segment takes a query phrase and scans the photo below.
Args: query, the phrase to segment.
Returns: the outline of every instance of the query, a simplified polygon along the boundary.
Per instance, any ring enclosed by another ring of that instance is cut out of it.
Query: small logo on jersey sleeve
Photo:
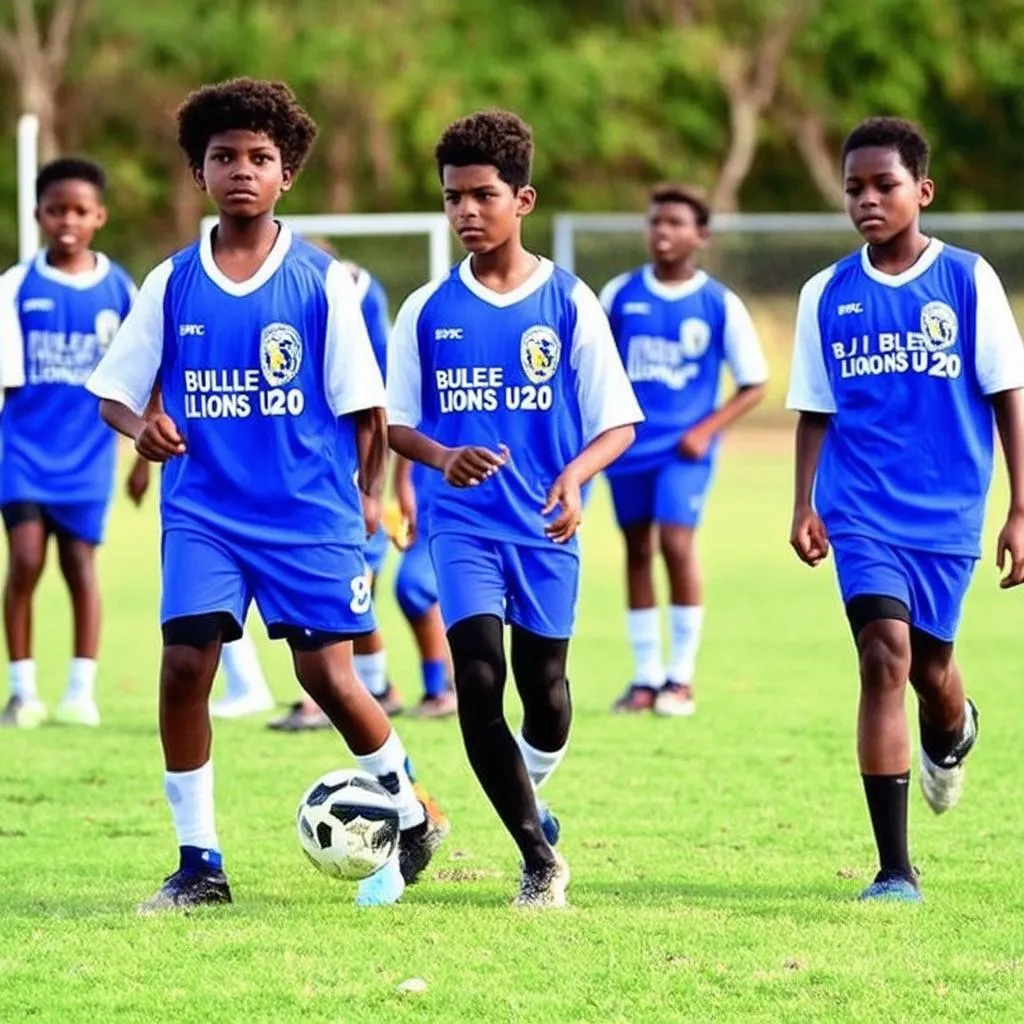
[[[942,301],[931,301],[924,305],[921,311],[921,329],[927,348],[934,352],[942,351],[955,345],[958,337],[958,321],[954,310]]]
[[[265,379],[272,387],[281,387],[293,380],[301,367],[303,348],[301,339],[298,333],[291,325],[275,322],[265,327],[261,333],[260,344],[260,359],[262,372]]]
[[[521,361],[522,367],[529,381],[534,384],[543,384],[551,380],[558,368],[561,351],[561,342],[555,331],[548,326],[536,325],[527,329],[521,336]]]
[[[94,329],[99,354],[104,354],[112,342],[121,324],[121,318],[120,313],[112,309],[102,309],[96,315]]]

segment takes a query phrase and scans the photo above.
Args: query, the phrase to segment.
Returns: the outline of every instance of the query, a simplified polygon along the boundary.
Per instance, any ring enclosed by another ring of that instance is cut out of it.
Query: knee
[[[627,564],[630,569],[649,569],[653,558],[653,543],[651,529],[644,531],[626,535],[626,552]]]
[[[878,691],[902,691],[908,676],[910,665],[910,650],[909,641],[887,632],[873,631],[870,626],[863,631],[858,645],[862,688]]]
[[[75,593],[81,592],[91,589],[95,583],[94,563],[91,553],[81,552],[74,552],[62,558],[61,563],[62,572],[69,587]]]
[[[695,552],[694,536],[693,531],[668,528],[662,528],[660,532],[660,543],[662,552],[667,562],[678,565],[687,565],[694,556]]]
[[[204,652],[198,649],[182,646],[164,648],[161,670],[161,692],[163,701],[173,705],[187,704],[206,697],[202,684],[205,667]]]
[[[15,548],[9,553],[8,584],[11,589],[20,592],[29,592],[34,589],[42,573],[44,562],[44,551],[28,551]]]

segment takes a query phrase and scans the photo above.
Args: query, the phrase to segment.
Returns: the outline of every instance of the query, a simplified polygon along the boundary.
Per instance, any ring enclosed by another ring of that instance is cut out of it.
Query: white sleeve
[[[163,359],[164,341],[164,300],[167,284],[173,269],[173,263],[169,259],[155,268],[144,280],[133,305],[110,346],[86,383],[87,389],[99,397],[116,401],[128,407],[137,415],[142,416],[149,401]]]
[[[757,331],[749,312],[743,302],[731,290],[725,293],[725,313],[724,348],[725,358],[737,387],[764,384],[768,378],[768,368]]]
[[[1001,281],[989,263],[980,257],[975,265],[976,305],[975,366],[978,383],[986,395],[1024,387],[1024,347],[1018,327]]]
[[[613,303],[618,293],[631,277],[631,275],[628,271],[617,276],[606,283],[599,294],[599,301],[606,314],[610,315]]]
[[[339,417],[370,408],[385,407],[384,383],[374,355],[355,286],[350,274],[337,262],[332,262],[328,268],[325,281],[328,303],[324,369],[327,400],[334,414]]]
[[[821,296],[834,270],[830,267],[809,280],[801,290],[797,312],[795,338],[786,408],[799,411],[832,414],[838,411],[825,364],[818,313]]]
[[[585,443],[589,444],[598,435],[615,427],[641,422],[644,418],[623,365],[602,306],[592,291],[581,280],[573,290],[572,298],[577,310],[577,318],[571,346],[570,364],[576,372],[578,397],[581,413]]]
[[[25,381],[25,348],[18,307],[18,297],[21,285],[28,271],[28,264],[19,264],[10,268],[0,279],[0,387],[9,388],[24,386]]]
[[[427,301],[446,278],[441,278],[418,289],[405,299],[396,317],[387,347],[387,407],[389,424],[417,429],[422,419],[422,371],[418,339],[419,318]]]

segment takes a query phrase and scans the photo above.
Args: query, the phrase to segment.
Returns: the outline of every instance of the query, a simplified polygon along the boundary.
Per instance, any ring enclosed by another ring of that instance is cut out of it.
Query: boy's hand
[[[441,469],[445,480],[450,486],[461,487],[476,486],[490,477],[508,461],[509,451],[504,445],[500,445],[497,453],[480,446],[466,446],[449,449]]]
[[[827,557],[829,550],[829,543],[825,525],[813,508],[808,506],[797,508],[794,512],[790,538],[791,545],[800,559],[809,566],[816,566]]]
[[[176,425],[166,413],[158,412],[149,418],[135,440],[135,447],[138,454],[148,461],[162,463],[185,453],[186,447]]]
[[[678,443],[678,451],[685,458],[693,460],[702,459],[707,453],[714,439],[715,434],[699,424],[684,432]]]
[[[555,543],[564,544],[572,538],[582,521],[582,501],[580,484],[573,473],[566,469],[556,480],[549,491],[546,503],[542,509],[542,515],[549,515],[556,507],[561,506],[561,513],[552,523],[545,525],[545,534]]]
[[[147,460],[139,458],[135,463],[125,483],[126,492],[130,499],[136,507],[141,506],[143,498],[148,490],[150,482],[150,465]]]
[[[382,511],[381,498],[361,493],[363,515],[367,538],[371,537],[380,529]]]
[[[1008,589],[1024,583],[1024,514],[1017,512],[1010,515],[999,535],[997,543],[997,556],[996,563],[1001,572],[1005,569],[1008,556],[1010,564],[1009,569],[998,585],[1003,589]]]

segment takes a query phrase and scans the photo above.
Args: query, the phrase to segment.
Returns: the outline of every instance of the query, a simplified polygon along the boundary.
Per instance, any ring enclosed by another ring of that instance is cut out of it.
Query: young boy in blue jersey
[[[965,759],[977,739],[978,713],[966,694],[953,649],[962,603],[978,559],[985,506],[993,466],[994,422],[1002,441],[1011,487],[1009,515],[997,541],[997,564],[1010,567],[1000,585],[1006,589],[1024,581],[1024,349],[1004,290],[992,267],[979,256],[922,234],[918,218],[934,197],[927,142],[916,125],[894,118],[871,118],[854,129],[842,147],[847,213],[867,244],[809,280],[800,295],[788,406],[797,411],[795,493],[791,543],[800,559],[813,567],[834,550],[838,581],[859,658],[858,759],[879,858],[879,873],[860,898],[917,902],[921,897],[908,849],[907,822],[910,751],[903,693],[908,678],[917,696],[920,742],[920,781],[926,801],[936,814],[952,808],[961,797]]]
[[[352,638],[373,632],[374,614],[363,562],[364,537],[371,532],[385,467],[386,442],[382,383],[350,279],[336,260],[298,239],[274,217],[275,203],[292,186],[311,145],[317,128],[285,84],[241,79],[199,89],[178,110],[179,140],[198,185],[208,192],[219,210],[218,224],[211,233],[158,266],[146,279],[134,308],[90,382],[107,422],[134,441],[140,455],[163,464],[160,730],[166,765],[165,787],[179,843],[179,866],[143,909],[155,910],[231,901],[215,826],[208,698],[223,642],[238,638],[248,606],[255,599],[271,637],[288,640],[298,680],[330,717],[363,769],[378,778],[393,795],[400,815],[400,857],[360,886],[357,903],[393,902],[423,870],[442,836],[416,798],[405,770],[405,751],[382,710],[359,682],[352,668]],[[163,408],[144,412],[157,383]]]
[[[34,258],[10,269],[0,280],[0,363],[8,400],[0,424],[3,454],[0,464],[0,503],[8,540],[8,565],[4,596],[4,619],[12,694],[0,718],[0,724],[31,727],[43,721],[47,711],[37,695],[33,640],[32,603],[45,561],[48,537],[55,536],[60,567],[72,598],[74,650],[65,694],[53,713],[56,722],[96,726],[100,724],[94,695],[100,627],[100,597],[95,565],[95,548],[102,542],[115,471],[116,439],[98,417],[98,401],[84,386],[130,308],[136,289],[125,270],[90,248],[94,235],[106,223],[105,174],[95,162],[62,158],[43,167],[36,180],[37,219],[47,245]]]
[[[694,537],[708,496],[720,434],[752,409],[763,397],[767,368],[756,330],[744,304],[733,292],[698,267],[698,256],[708,237],[710,209],[700,193],[682,184],[664,184],[651,191],[646,241],[651,263],[609,281],[601,295],[619,350],[645,417],[633,446],[607,470],[617,521],[625,540],[629,638],[634,657],[633,681],[613,709],[625,712],[653,710],[662,715],[685,716],[694,713],[693,683],[704,618],[702,580]],[[662,661],[661,611],[657,606],[652,572],[655,531],[669,580],[670,660]],[[737,391],[719,407],[718,394],[723,363],[728,366]]]
[[[516,114],[494,111],[473,114],[447,127],[436,147],[436,159],[448,219],[470,255],[447,275],[410,295],[397,317],[388,355],[389,436],[393,450],[441,475],[430,499],[430,538],[442,612],[453,657],[459,719],[468,758],[481,785],[523,856],[523,871],[517,906],[564,906],[569,867],[553,848],[558,824],[548,815],[543,825],[535,793],[563,759],[569,735],[572,708],[565,671],[579,585],[579,556],[575,534],[581,519],[581,487],[630,445],[640,413],[597,298],[580,280],[522,247],[522,221],[534,208],[535,192],[530,183],[533,144],[529,128]],[[503,714],[505,620],[511,624],[511,665],[524,710],[522,734],[514,739]]]

